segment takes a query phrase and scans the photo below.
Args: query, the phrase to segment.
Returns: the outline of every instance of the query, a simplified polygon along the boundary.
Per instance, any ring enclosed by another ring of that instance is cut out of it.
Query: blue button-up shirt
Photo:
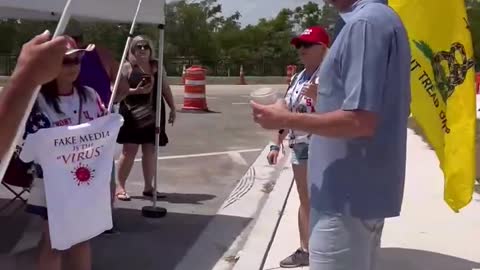
[[[321,114],[338,110],[353,111],[357,110],[373,112],[379,117],[376,132],[372,138],[332,138],[314,135],[311,142],[309,164],[309,173],[312,207],[317,211],[341,213],[348,207],[352,215],[363,218],[381,218],[399,215],[402,202],[405,177],[407,122],[409,116],[410,94],[410,49],[406,31],[400,19],[394,11],[380,0],[358,0],[349,12],[341,15],[346,23],[323,62],[319,75],[319,83],[316,111]]]

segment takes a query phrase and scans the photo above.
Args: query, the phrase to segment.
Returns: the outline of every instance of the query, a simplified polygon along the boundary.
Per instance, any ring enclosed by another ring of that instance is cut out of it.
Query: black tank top
[[[156,95],[158,91],[158,74],[156,71],[153,75],[153,84],[152,93],[144,94],[130,95],[126,97],[124,101],[130,106],[139,105],[144,105],[151,103],[155,111],[156,105]],[[147,74],[142,71],[138,65],[134,65],[132,68],[132,71],[128,79],[129,84],[131,88],[135,88],[138,86],[142,79]],[[161,105],[162,105],[161,116],[161,129],[165,130],[166,118],[164,98],[162,94]],[[153,94],[153,97],[150,96]]]
[[[130,105],[142,105],[147,104],[150,102],[151,98],[151,94],[153,94],[153,96],[152,101],[154,105],[156,101],[157,85],[157,73],[153,74],[154,79],[153,84],[152,93],[144,94],[140,94],[130,95],[124,100]],[[132,71],[128,79],[129,84],[130,88],[136,88],[139,84],[144,76],[148,75],[142,71],[136,64],[134,67],[133,65]]]

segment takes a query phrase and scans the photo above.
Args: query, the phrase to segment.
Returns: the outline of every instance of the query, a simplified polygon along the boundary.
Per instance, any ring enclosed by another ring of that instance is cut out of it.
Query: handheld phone
[[[146,75],[148,76],[142,76],[141,82],[141,86],[144,86],[150,84],[152,80],[150,76]]]

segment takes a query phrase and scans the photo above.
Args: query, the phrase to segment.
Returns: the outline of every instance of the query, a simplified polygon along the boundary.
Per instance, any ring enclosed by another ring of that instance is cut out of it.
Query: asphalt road
[[[129,202],[117,202],[114,214],[114,220],[120,232],[119,234],[98,237],[93,241],[94,269],[116,269],[120,270],[135,269],[147,270],[152,269],[174,269],[225,200],[260,152],[275,135],[275,132],[264,131],[252,121],[248,94],[260,85],[254,86],[211,86],[207,88],[208,106],[212,113],[188,113],[178,112],[177,123],[172,127],[168,127],[167,132],[170,139],[169,145],[161,149],[158,165],[160,170],[159,191],[166,193],[167,198],[159,200],[158,205],[167,209],[169,214],[164,218],[156,220],[142,218],[141,208],[152,203],[141,195],[143,188],[143,180],[140,152],[127,182],[127,189],[133,200]],[[0,265],[6,265],[9,260],[13,269],[32,269],[34,249],[29,249],[13,258],[5,256],[20,242],[26,241],[24,231],[32,227],[32,219],[20,210],[0,212],[0,239],[4,239],[0,244]],[[181,110],[183,99],[183,87],[173,86],[177,109]],[[6,198],[10,196],[4,188],[0,186],[0,198]],[[273,86],[281,92],[285,90],[285,85]],[[245,220],[231,220],[227,223],[237,222],[247,225]]]

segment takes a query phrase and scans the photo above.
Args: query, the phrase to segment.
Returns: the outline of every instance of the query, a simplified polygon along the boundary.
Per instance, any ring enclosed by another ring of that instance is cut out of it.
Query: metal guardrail
[[[285,76],[286,72],[285,68],[289,63],[281,63],[282,61],[278,59],[265,58],[258,62],[244,63],[233,63],[229,61],[229,59],[220,60],[213,63],[203,64],[196,58],[182,57],[175,58],[167,58],[165,62],[166,71],[169,76],[181,76],[184,64],[187,68],[193,65],[201,65],[207,69],[207,76],[213,76],[232,77],[239,76],[241,67],[242,65],[246,76]],[[10,75],[14,68],[16,63],[17,56],[13,55],[0,54],[0,76],[6,76]]]
[[[268,84],[283,85],[287,86],[286,83],[286,77],[278,76],[246,76],[245,79],[248,84],[252,85],[256,85],[261,84],[261,85]],[[228,77],[224,76],[207,76],[207,85],[239,85],[241,81],[240,76],[232,76]],[[169,76],[168,81],[170,85],[182,85],[182,78],[178,76]],[[8,76],[0,76],[0,90],[4,86],[9,78]]]
[[[4,55],[0,54],[0,76],[2,75],[7,76],[5,75],[10,75],[14,68],[16,64],[17,57],[13,55]]]

